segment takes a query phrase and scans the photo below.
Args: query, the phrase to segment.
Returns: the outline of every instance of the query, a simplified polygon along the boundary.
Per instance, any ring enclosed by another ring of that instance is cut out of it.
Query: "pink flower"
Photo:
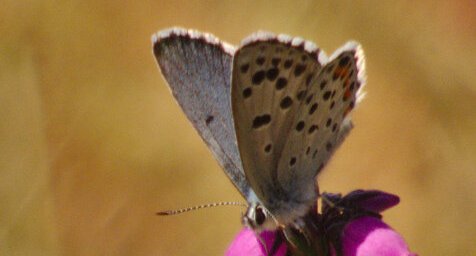
[[[225,256],[264,256],[268,255],[267,250],[272,249],[274,244],[276,240],[280,234],[275,231],[266,231],[262,232],[259,236],[252,230],[245,227],[241,231],[237,236],[228,249]],[[287,247],[286,243],[283,239],[282,242],[277,244],[279,246],[276,250],[274,255],[279,256],[285,256],[287,251]],[[265,243],[266,247],[267,248],[262,244]]]
[[[342,254],[345,256],[415,256],[417,255],[410,252],[403,238],[399,234],[378,218],[367,216],[366,216],[355,219],[346,225],[341,236],[342,246]]]
[[[398,196],[375,190],[356,190],[343,197],[338,194],[324,194],[328,201],[323,203],[322,212],[315,221],[321,228],[322,241],[331,248],[327,255],[337,256],[417,256],[411,253],[403,238],[395,231],[381,220],[380,212],[396,205],[399,201]],[[258,235],[248,228],[244,228],[237,236],[226,252],[226,256],[263,256],[268,255],[267,250],[274,251],[273,255],[282,256],[286,255],[288,248],[286,241],[280,231],[265,231]]]

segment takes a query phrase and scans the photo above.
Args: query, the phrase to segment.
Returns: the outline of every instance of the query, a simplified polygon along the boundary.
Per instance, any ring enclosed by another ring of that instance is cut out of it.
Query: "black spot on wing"
[[[353,81],[350,86],[349,89],[351,91],[353,91],[355,86],[355,81]]]
[[[318,107],[318,103],[317,102],[315,103],[310,107],[309,111],[309,115],[311,115],[316,111]]]
[[[312,94],[308,95],[305,102],[306,102],[306,106],[307,104],[308,106],[311,101],[314,95],[315,94]]]
[[[320,88],[321,90],[324,89],[327,84],[327,81],[325,80],[320,83]]]
[[[256,59],[256,64],[260,65],[260,66],[264,64],[265,60],[265,58],[261,56]]]
[[[305,125],[304,121],[299,121],[295,128],[297,132],[298,130],[298,132],[302,131]]]
[[[294,157],[293,156],[290,160],[289,164],[291,167],[295,165],[296,163],[296,158]]]
[[[208,125],[214,120],[214,116],[212,115],[208,115],[205,121],[206,125]]]
[[[309,129],[308,130],[308,134],[311,134],[317,130],[318,130],[318,126],[316,125],[311,125]]]
[[[294,74],[296,78],[297,77],[301,75],[305,70],[306,69],[306,65],[304,64],[300,64],[296,65],[296,66],[294,70]]]
[[[246,73],[247,72],[249,68],[249,64],[244,64],[240,66],[240,70],[242,73]]]
[[[304,90],[302,90],[298,92],[297,95],[297,99],[300,101],[304,99],[306,95],[307,92]]]
[[[312,158],[314,159],[317,155],[318,151],[317,149],[315,150],[314,150]]]
[[[279,74],[279,69],[277,68],[270,68],[266,73],[266,78],[271,81],[274,81],[277,77]]]
[[[340,59],[339,64],[339,66],[344,67],[349,63],[350,59],[350,57],[348,56],[343,57],[345,58]]]
[[[308,74],[306,78],[306,86],[309,86],[312,80],[313,76],[312,72],[311,74]]]
[[[264,115],[259,115],[254,118],[252,124],[252,128],[257,129],[262,127],[270,123],[271,121],[271,116],[268,114],[262,114]]]
[[[252,88],[250,87],[248,87],[244,89],[242,93],[243,97],[244,99],[245,97],[245,99],[250,97],[252,94]]]
[[[335,72],[332,77],[333,82],[334,81],[337,80],[338,76],[339,77],[337,73],[338,72]]]
[[[284,63],[284,67],[285,69],[289,69],[292,65],[293,64],[293,60],[291,59],[287,59]]]
[[[265,76],[265,71],[263,70],[259,71],[258,71],[253,74],[252,79],[252,83],[255,85],[259,85],[264,80]]]
[[[285,109],[290,108],[293,103],[293,99],[292,101],[291,97],[287,96],[285,97],[281,100],[280,105],[281,109]]]
[[[277,90],[280,90],[286,87],[288,82],[286,78],[281,77],[277,79],[275,86]]]
[[[270,152],[272,148],[272,144],[267,144],[264,149],[265,152],[268,153]]]

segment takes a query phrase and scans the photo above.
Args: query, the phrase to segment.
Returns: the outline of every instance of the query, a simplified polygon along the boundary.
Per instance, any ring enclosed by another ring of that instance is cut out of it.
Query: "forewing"
[[[152,37],[154,54],[162,73],[179,105],[207,145],[231,180],[246,199],[248,197],[249,187],[246,181],[242,168],[238,151],[232,118],[230,96],[232,58],[234,51],[233,47],[221,42],[211,34],[202,34],[196,31],[174,28],[159,32]]]
[[[287,156],[280,159],[278,171],[279,175],[279,181],[290,194],[295,201],[306,202],[314,201],[316,197],[315,177],[320,171],[329,159],[334,151],[341,143],[352,127],[349,114],[357,102],[360,90],[364,84],[364,57],[360,45],[354,42],[349,42],[335,53],[317,76],[313,79],[307,96],[294,119],[289,136],[282,155]]]
[[[269,208],[274,200],[283,201],[287,196],[278,181],[277,170],[279,160],[282,156],[284,147],[295,116],[300,104],[304,101],[311,81],[318,73],[321,68],[318,58],[319,51],[316,46],[299,38],[292,38],[282,35],[277,36],[267,33],[258,33],[244,40],[241,47],[237,50],[233,61],[232,84],[232,108],[239,149],[245,173],[250,185],[264,205]]]

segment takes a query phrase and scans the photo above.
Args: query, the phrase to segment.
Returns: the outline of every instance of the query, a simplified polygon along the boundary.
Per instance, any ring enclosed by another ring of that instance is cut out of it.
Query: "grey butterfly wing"
[[[291,129],[300,104],[304,100],[313,77],[318,74],[321,66],[318,60],[319,49],[315,45],[298,38],[292,38],[281,35],[277,36],[266,33],[259,33],[245,40],[235,54],[233,62],[232,83],[232,108],[239,149],[245,173],[250,185],[263,205],[273,214],[279,215],[274,207],[277,202],[287,203],[288,191],[283,190],[285,185],[281,183],[277,171],[279,161],[282,157],[288,134]]]
[[[231,82],[231,67],[234,48],[220,41],[210,34],[204,34],[194,31],[177,28],[162,31],[153,36],[153,50],[160,69],[174,96],[188,118],[212,152],[219,163],[233,183],[246,199],[249,193],[249,187],[243,172],[236,142],[232,118],[230,98]]]
[[[284,185],[284,189],[289,192],[293,201],[312,203],[316,198],[316,192],[314,181],[316,176],[327,162],[335,150],[342,142],[353,126],[349,114],[359,99],[361,89],[364,84],[364,57],[360,45],[354,42],[350,42],[335,52],[318,76],[313,78],[306,98],[296,115],[286,144],[282,155],[289,157],[280,159],[278,170],[279,182]],[[290,161],[294,161],[294,165],[289,172]]]

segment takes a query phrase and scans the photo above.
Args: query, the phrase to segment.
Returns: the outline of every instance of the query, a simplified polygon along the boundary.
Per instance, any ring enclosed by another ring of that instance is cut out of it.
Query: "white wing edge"
[[[157,33],[153,34],[151,38],[152,44],[158,43],[162,40],[174,36],[183,36],[181,37],[187,36],[193,39],[199,39],[203,40],[208,43],[215,45],[221,46],[228,55],[233,56],[236,50],[236,47],[226,42],[222,41],[214,35],[210,33],[203,33],[196,30],[191,29],[187,29],[180,27],[174,27],[168,28],[157,32]]]
[[[338,49],[331,55],[326,63],[330,62],[336,58],[342,53],[346,51],[355,51],[354,58],[358,60],[356,64],[357,68],[357,79],[360,85],[359,89],[356,94],[356,106],[362,101],[366,94],[363,90],[365,86],[366,82],[366,71],[365,56],[363,50],[361,46],[358,42],[351,40],[346,43]]]
[[[285,34],[275,34],[271,32],[265,31],[258,31],[243,39],[240,45],[240,48],[246,45],[252,44],[258,42],[262,42],[271,40],[275,40],[280,43],[287,44],[293,47],[298,47],[302,46],[304,50],[310,54],[316,54],[318,57],[318,62],[322,65],[326,63],[327,58],[325,52],[320,49],[314,42],[306,40],[300,37],[293,37],[289,35]]]

